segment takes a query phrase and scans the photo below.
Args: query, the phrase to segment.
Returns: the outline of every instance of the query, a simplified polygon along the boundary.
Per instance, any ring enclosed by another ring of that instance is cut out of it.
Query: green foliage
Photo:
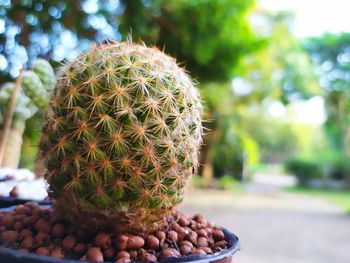
[[[349,214],[350,214],[350,191],[346,190],[334,189],[316,189],[298,186],[298,187],[287,188],[287,190],[293,193],[301,194],[314,197],[321,198],[325,199],[339,207]]]
[[[288,160],[287,160],[285,164],[286,171],[291,173],[297,177],[299,185],[303,186],[307,186],[310,180],[313,179],[318,178],[322,178],[322,167],[320,163],[316,161],[310,160],[308,160],[304,158],[292,158]]]
[[[102,217],[107,213],[120,219],[123,215],[136,226],[158,221],[176,205],[182,201],[185,185],[198,165],[197,156],[202,134],[201,117],[202,108],[198,91],[187,74],[176,64],[175,60],[156,49],[128,42],[120,43],[115,42],[96,46],[63,67],[51,101],[49,116],[44,127],[41,141],[39,146],[47,168],[46,178],[49,184],[50,195],[55,201],[57,211],[61,211],[61,215],[71,220],[86,223],[86,215],[96,223],[106,224]]]
[[[93,41],[102,41],[106,39],[116,39],[118,35],[117,30],[118,26],[116,17],[122,9],[118,0],[108,0],[92,1],[78,0],[74,1],[66,0],[55,1],[33,0],[7,1],[0,1],[0,18],[3,24],[5,33],[0,34],[0,49],[7,67],[0,71],[0,76],[9,78],[8,73],[10,73],[12,77],[16,77],[22,66],[27,66],[38,57],[43,57],[57,61],[67,58],[72,58],[76,54],[84,49],[88,48]]]
[[[230,190],[231,190],[236,186],[238,182],[232,176],[228,175],[225,175],[217,179],[217,184],[219,189]]]
[[[325,129],[332,143],[334,149],[342,149],[343,153],[349,157],[350,155],[350,142],[349,138],[350,130],[350,88],[349,90],[350,81],[348,76],[350,68],[350,52],[349,48],[350,42],[350,33],[332,34],[328,33],[320,37],[309,38],[304,44],[305,49],[309,52],[310,56],[318,67],[318,71],[321,76],[321,82],[326,102],[327,118]]]
[[[186,67],[194,77],[198,78],[202,82],[231,80],[236,66],[243,55],[248,53],[259,46],[260,42],[254,36],[249,24],[247,17],[248,12],[254,4],[254,0],[165,0],[147,1],[137,0],[133,1],[123,0],[124,11],[121,15],[119,28],[124,38],[131,32],[134,39],[142,39],[148,44],[155,44],[160,47],[164,47],[165,51],[176,57],[181,62],[186,63]]]
[[[220,137],[214,142],[213,149],[213,161],[215,176],[219,177],[225,175],[230,175],[238,179],[242,179],[243,171],[245,165],[253,164],[257,162],[259,158],[259,149],[255,141],[249,134],[235,126],[237,123],[230,116],[226,116],[224,119],[220,120],[221,124],[219,124],[221,128],[220,133],[221,131]]]
[[[252,89],[241,96],[249,102],[258,102],[264,99],[279,100],[286,104],[298,100],[308,99],[313,96],[320,94],[320,90],[317,76],[314,72],[314,68],[308,55],[303,49],[299,41],[293,37],[289,27],[289,21],[291,18],[291,14],[278,12],[274,13],[263,11],[258,11],[256,15],[260,15],[262,19],[266,20],[269,30],[265,48],[258,50],[242,59],[237,75],[243,79]]]

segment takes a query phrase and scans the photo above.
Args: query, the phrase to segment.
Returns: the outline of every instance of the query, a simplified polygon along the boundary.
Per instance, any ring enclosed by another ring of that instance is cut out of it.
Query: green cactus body
[[[45,110],[48,104],[48,97],[49,97],[48,93],[45,89],[39,77],[35,72],[31,71],[26,71],[23,73],[22,80],[22,87],[25,93],[31,100],[35,105],[37,107],[41,110]]]
[[[45,89],[49,92],[53,90],[56,84],[56,79],[54,71],[49,62],[43,59],[38,58],[40,59],[37,59],[33,62],[31,67],[32,71],[38,75]]]
[[[19,91],[16,102],[15,110],[13,118],[14,123],[15,122],[23,122],[34,115],[37,111],[37,109],[33,103],[30,100],[24,93],[23,90],[19,90]],[[0,88],[0,111],[2,116],[1,121],[2,122],[2,118],[6,113],[8,105],[15,85],[15,83],[11,82],[7,82],[9,83],[4,83]]]
[[[164,217],[172,212],[172,208],[182,201],[185,186],[198,164],[197,156],[202,134],[201,115],[202,107],[198,91],[187,74],[176,64],[175,60],[158,50],[129,42],[98,45],[63,68],[51,100],[47,119],[40,144],[41,155],[47,168],[46,176],[49,186],[49,194],[54,202],[55,211],[58,215],[82,226],[86,225],[91,228],[91,224],[102,226],[118,223],[118,226],[136,229],[153,229],[158,227]]]

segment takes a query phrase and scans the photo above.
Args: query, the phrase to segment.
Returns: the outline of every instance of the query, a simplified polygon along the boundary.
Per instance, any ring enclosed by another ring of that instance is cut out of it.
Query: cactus
[[[30,100],[24,93],[23,90],[19,90],[18,96],[16,101],[16,105],[13,120],[14,122],[23,121],[33,116],[37,110],[35,106]],[[11,82],[7,82],[9,83],[4,83],[0,88],[0,101],[1,123],[2,121],[4,116],[3,116],[6,112],[11,95],[15,85],[15,83]]]
[[[159,227],[167,216],[173,212],[173,208],[182,201],[185,186],[198,164],[197,155],[202,135],[201,114],[202,108],[198,91],[194,86],[189,76],[176,64],[175,60],[155,48],[150,48],[130,42],[118,43],[114,42],[97,46],[79,56],[76,60],[66,65],[62,70],[52,97],[46,122],[39,147],[47,169],[46,176],[49,186],[49,194],[54,203],[54,209],[57,215],[83,227],[91,228],[91,224],[99,228],[118,223],[119,229],[151,230]]]
[[[22,82],[22,89],[20,89],[17,96],[14,114],[12,122],[11,132],[12,140],[7,142],[6,149],[2,163],[3,166],[14,168],[17,168],[20,156],[22,141],[22,137],[25,126],[25,121],[33,116],[39,110],[43,112],[48,104],[49,95],[52,90],[53,85],[57,82],[52,68],[48,62],[42,59],[38,59],[33,62],[31,69],[33,70],[28,70],[23,73]],[[3,84],[0,88],[0,123],[3,123],[7,109],[15,84],[12,82]]]
[[[49,92],[53,90],[56,84],[56,79],[54,71],[49,62],[43,59],[38,58],[40,59],[37,59],[32,63],[31,68],[34,73],[38,75],[44,88],[45,88],[47,92]]]

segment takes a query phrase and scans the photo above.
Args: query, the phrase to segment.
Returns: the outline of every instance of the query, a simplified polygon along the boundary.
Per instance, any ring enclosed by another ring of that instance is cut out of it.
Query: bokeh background
[[[350,15],[350,2],[342,0],[149,0],[0,0],[0,82],[4,83],[17,77],[21,68],[27,68],[36,57],[48,59],[56,70],[63,60],[71,60],[94,43],[112,39],[142,41],[149,45],[155,45],[176,57],[198,83],[205,107],[204,113],[206,133],[201,153],[201,166],[182,208],[190,213],[200,212],[216,223],[225,226],[240,236],[243,250],[234,258],[236,263],[323,263],[350,263],[350,190]],[[19,167],[34,169],[35,159],[43,118],[43,114],[39,112],[26,122]]]

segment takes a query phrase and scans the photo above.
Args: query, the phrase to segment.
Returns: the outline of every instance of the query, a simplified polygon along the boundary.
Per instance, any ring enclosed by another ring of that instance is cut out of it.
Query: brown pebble
[[[41,256],[48,256],[49,254],[49,250],[45,247],[41,247],[37,248],[37,249],[35,253]]]
[[[10,229],[12,226],[14,222],[14,219],[12,215],[8,214],[6,215],[4,215],[1,219],[1,225],[7,227],[5,228]]]
[[[38,203],[33,201],[29,201],[24,204],[24,205],[32,209],[36,207],[38,207]]]
[[[227,242],[224,240],[219,241],[215,242],[214,247],[218,248],[217,247],[224,249],[226,248]]]
[[[196,230],[200,228],[197,226],[197,222],[194,220],[190,220],[190,226],[192,230]]]
[[[5,226],[0,226],[0,234],[6,231],[7,230]]]
[[[165,240],[166,238],[166,236],[165,232],[161,231],[156,231],[155,235],[160,241],[161,242]]]
[[[180,240],[184,239],[184,238],[187,234],[188,233],[185,228],[181,227],[177,230],[178,238]]]
[[[17,250],[17,252],[28,253],[29,252],[28,249],[22,248],[21,248]]]
[[[204,216],[200,213],[198,213],[193,216],[193,220],[197,221],[201,219],[204,219]]]
[[[20,214],[27,215],[27,216],[31,215],[32,211],[31,208],[27,207],[29,206],[22,205],[18,205],[14,210],[15,214]]]
[[[211,227],[207,227],[206,229],[205,227],[206,233],[207,231],[208,235],[212,235],[212,233],[213,229]]]
[[[21,238],[30,237],[34,234],[28,229],[24,229],[20,231],[19,235]]]
[[[38,220],[38,216],[30,216],[23,219],[23,224],[29,227],[33,226],[37,221]]]
[[[205,251],[202,249],[198,249],[200,248],[196,249],[196,248],[192,250],[192,254],[206,255]]]
[[[57,238],[60,238],[64,236],[66,232],[65,227],[63,224],[55,224],[52,229],[52,235]]]
[[[15,221],[19,221],[22,222],[27,216],[24,214],[14,214],[13,218]]]
[[[9,245],[16,241],[18,237],[18,232],[16,231],[9,230],[7,231],[6,231],[1,234],[1,238],[4,242],[5,244]]]
[[[116,238],[115,243],[115,245],[118,250],[125,250],[127,247],[128,236],[124,235],[120,235]]]
[[[44,208],[40,206],[37,206],[33,208],[32,211],[32,216],[37,216],[37,217],[42,215],[45,210]]]
[[[79,256],[80,256],[86,252],[86,245],[82,243],[77,243],[73,248],[73,252]]]
[[[178,222],[172,221],[170,225],[171,229],[177,231],[182,227],[177,223]]]
[[[180,246],[187,246],[191,248],[192,249],[193,248],[193,244],[189,241],[187,240],[182,240],[184,241],[180,241],[179,245],[180,243]]]
[[[185,237],[185,239],[189,241],[194,245],[198,244],[197,243],[197,240],[198,236],[196,232],[194,231],[190,231]]]
[[[155,250],[159,248],[160,243],[158,238],[153,235],[149,235],[151,236],[148,236],[146,240],[146,244],[148,248],[153,249]]]
[[[122,258],[130,258],[130,254],[126,251],[122,251],[118,252],[116,257],[117,259]]]
[[[21,244],[21,247],[24,248],[29,249],[33,246],[34,242],[34,238],[30,236],[25,238],[24,238]]]
[[[130,250],[129,252],[130,258],[135,259],[137,258],[138,254],[137,250]]]
[[[172,230],[170,230],[167,234],[167,236],[170,242],[177,242],[178,240],[178,233],[176,231]]]
[[[207,239],[208,235],[208,231],[207,233],[206,229],[200,229],[196,231],[198,236],[201,237],[206,237]]]
[[[13,226],[13,229],[17,231],[18,231],[22,230],[23,226],[23,223],[21,222],[15,222]]]
[[[51,251],[50,256],[61,259],[65,258],[64,257],[64,255],[61,247],[56,247]]]
[[[166,248],[166,250],[165,248],[159,256],[159,259],[162,260],[167,257],[176,257],[180,256],[179,250],[178,252],[176,249],[170,248]]]
[[[86,260],[94,262],[103,262],[104,260],[103,254],[102,253],[100,249],[101,248],[96,247],[93,247],[89,248],[86,254]]]
[[[199,237],[197,240],[197,245],[200,247],[207,247],[208,245],[208,243],[207,238],[203,237]]]
[[[63,239],[62,245],[64,249],[68,251],[72,249],[75,246],[76,242],[76,237],[71,235],[69,235]]]
[[[116,260],[115,263],[130,263],[131,262],[130,258],[120,258]]]
[[[224,240],[224,236],[225,237],[223,232],[222,230],[218,228],[214,228],[212,232],[212,236],[215,241],[219,241]]]
[[[106,233],[98,233],[100,234],[96,235],[95,240],[95,244],[98,246],[104,248],[102,249],[106,249],[111,246],[111,241],[110,236]]]
[[[39,219],[35,225],[35,229],[38,231],[43,231],[41,232],[48,233],[48,235],[51,231],[51,224],[47,221],[45,219],[41,218],[42,219]]]
[[[138,249],[143,247],[145,242],[143,238],[139,236],[133,235],[135,236],[130,236],[127,241],[127,248],[130,249]]]
[[[140,257],[141,261],[146,262],[156,262],[158,261],[156,256],[152,254],[148,253],[142,253],[142,255]]]
[[[9,196],[12,197],[18,197],[19,195],[18,189],[17,186],[14,186],[10,192],[9,191]]]
[[[103,253],[104,259],[108,261],[113,260],[115,256],[115,250],[113,248],[109,248],[103,251]]]
[[[36,241],[38,245],[43,245],[45,244],[47,239],[48,239],[48,234],[43,232],[40,232],[36,234],[35,237],[35,241]]]
[[[179,225],[183,227],[187,227],[189,225],[189,221],[185,216],[181,216],[178,220],[179,221],[177,221]]]
[[[207,222],[203,217],[202,219],[198,219],[197,222],[198,229],[199,228],[206,228],[207,226]]]
[[[190,246],[188,246],[184,245],[179,248],[181,249],[179,249],[181,254],[183,255],[187,255],[191,253],[192,249]]]

